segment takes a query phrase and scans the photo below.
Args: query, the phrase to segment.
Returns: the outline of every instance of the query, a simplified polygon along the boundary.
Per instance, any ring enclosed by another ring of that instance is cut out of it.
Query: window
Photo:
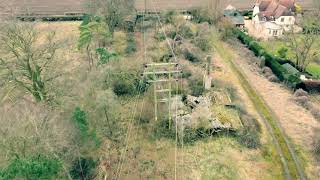
[[[273,36],[277,36],[277,30],[274,30],[273,32]]]
[[[271,28],[270,30],[269,28],[269,34],[273,33],[272,32]]]
[[[281,20],[281,22],[284,22],[284,17],[282,17]]]

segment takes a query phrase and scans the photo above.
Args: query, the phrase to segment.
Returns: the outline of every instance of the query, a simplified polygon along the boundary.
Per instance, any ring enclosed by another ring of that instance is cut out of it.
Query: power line
[[[175,131],[176,129],[175,138],[175,180],[177,179],[177,159],[178,151],[177,153],[178,139],[178,125],[177,118],[178,120],[177,110],[178,102],[178,98],[176,98],[175,117]],[[167,36],[159,15],[155,5],[156,3],[152,0],[153,6],[153,8],[156,13],[157,18],[160,26],[161,28],[161,30],[164,35],[168,45],[170,48],[172,54],[174,58],[175,62],[178,62],[177,58],[175,54],[171,44]],[[171,58],[169,61],[171,62]]]

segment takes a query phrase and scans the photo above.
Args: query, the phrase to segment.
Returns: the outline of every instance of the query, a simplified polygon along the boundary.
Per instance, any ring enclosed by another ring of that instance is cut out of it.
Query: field
[[[107,172],[109,178],[121,175],[122,179],[142,179],[149,178],[154,179],[173,178],[175,174],[175,142],[167,138],[153,139],[151,124],[139,125],[133,125],[129,131],[132,112],[134,108],[135,98],[119,98],[107,95],[109,99],[114,105],[110,106],[113,110],[110,115],[116,113],[121,113],[116,116],[117,124],[122,126],[120,138],[129,132],[128,152],[125,156],[120,173],[117,169],[119,163],[114,143],[107,138],[108,127],[103,117],[99,111],[101,102],[100,98],[104,99],[105,93],[110,94],[110,90],[102,90],[99,82],[103,82],[107,72],[114,68],[120,68],[124,72],[133,69],[140,70],[143,66],[141,33],[137,32],[138,52],[128,57],[122,57],[120,61],[111,63],[114,65],[88,71],[84,56],[76,47],[79,32],[78,28],[81,23],[75,22],[58,23],[36,23],[40,33],[57,29],[57,40],[64,43],[59,51],[59,64],[63,64],[62,69],[68,77],[63,76],[57,83],[59,94],[64,94],[62,103],[54,105],[54,109],[63,111],[57,118],[70,119],[73,109],[77,106],[86,111],[92,127],[96,129],[98,137],[102,138],[101,147],[86,155],[99,160],[98,174]],[[177,175],[183,179],[187,178],[196,179],[210,179],[215,176],[224,179],[277,179],[281,178],[280,166],[273,159],[272,151],[269,147],[271,142],[267,135],[263,132],[263,144],[261,149],[248,149],[239,144],[234,137],[224,135],[213,137],[197,142],[193,145],[186,144],[182,147],[178,147],[177,166]],[[12,109],[0,118],[3,127],[8,127],[4,120],[9,117],[13,118],[20,115],[16,113],[16,108],[22,108],[22,113],[32,113],[31,117],[38,117],[34,110],[43,108],[36,105],[28,106],[26,101],[32,100],[30,96],[24,95],[27,100],[22,100],[18,98],[25,93],[21,91],[14,91],[8,86],[9,91],[3,91],[1,111],[5,111],[9,105]],[[143,108],[143,116],[152,112],[150,98],[151,92],[147,91],[144,97],[138,97],[139,108]],[[219,70],[215,73],[219,73],[222,80],[230,74],[220,73],[228,71],[225,66],[216,61]],[[68,125],[64,125],[70,132],[61,132],[59,136],[70,136],[76,132],[68,120]],[[67,157],[60,157],[68,168],[72,163],[71,159],[74,155]],[[182,62],[195,73],[200,68],[186,62]],[[229,83],[239,88],[239,83],[234,79]],[[254,109],[250,109],[251,104],[246,104],[250,113],[256,114]],[[5,156],[1,156],[1,166],[6,161]],[[249,99],[240,88],[242,98]],[[71,148],[69,153],[75,151],[65,143],[64,148]],[[119,153],[121,154],[124,147],[120,145]],[[149,46],[153,46],[154,41],[149,41]],[[55,128],[62,130],[59,124]],[[8,134],[7,138],[16,136]],[[50,144],[55,149],[55,143]],[[116,107],[123,106],[122,110]],[[148,37],[153,37],[152,32]],[[144,108],[140,105],[145,104]]]
[[[22,2],[19,0],[4,0],[0,2],[0,14],[14,10],[14,13],[19,13],[27,11],[34,14],[47,15],[65,15],[65,13],[83,13],[88,4],[88,0],[58,0],[54,1],[46,0],[38,0],[26,1]],[[150,4],[154,1],[157,5],[156,9],[160,10],[177,9],[175,10],[186,9],[196,7],[202,7],[207,5],[208,0],[177,0],[173,1],[169,0],[147,0],[147,9],[148,9],[153,11],[154,7]],[[230,4],[240,9],[251,9],[254,4],[254,0],[230,0],[226,1],[222,1],[221,4],[222,8],[226,7]],[[302,5],[306,9],[312,8],[312,0],[298,0],[297,2]],[[144,10],[144,0],[135,0],[135,6],[137,10]]]
[[[0,47],[0,179],[178,179],[277,179],[296,178],[305,176],[310,179],[316,179],[318,172],[318,162],[314,160],[313,148],[314,129],[319,128],[319,124],[307,110],[292,101],[292,92],[282,84],[272,82],[262,75],[257,65],[253,63],[256,59],[232,38],[225,40],[223,31],[228,28],[214,26],[205,21],[199,22],[185,20],[183,15],[167,13],[159,17],[149,16],[139,19],[132,29],[125,26],[113,26],[94,16],[81,22],[7,22],[1,26]],[[159,102],[155,108],[155,100]]]

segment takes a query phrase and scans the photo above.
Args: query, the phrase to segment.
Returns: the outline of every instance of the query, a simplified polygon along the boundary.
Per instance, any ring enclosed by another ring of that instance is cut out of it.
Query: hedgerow
[[[283,81],[293,88],[297,87],[298,85],[302,83],[302,82],[297,75],[291,74],[284,68],[283,68],[279,62],[279,58],[275,57],[269,53],[265,52],[264,48],[259,45],[253,38],[247,35],[241,31],[239,30],[234,31],[236,32],[238,38],[242,43],[247,45],[251,51],[256,55],[254,56],[263,57],[264,57],[265,61],[265,65],[271,68],[273,72],[279,79],[279,80]]]

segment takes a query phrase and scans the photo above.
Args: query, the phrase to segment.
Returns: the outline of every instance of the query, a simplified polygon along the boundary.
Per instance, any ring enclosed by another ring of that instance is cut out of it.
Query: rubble
[[[211,98],[203,96],[197,97],[189,95],[188,95],[185,100],[184,102],[180,101],[182,98],[179,96],[175,96],[177,97],[173,98],[175,102],[172,103],[172,108],[177,108],[177,117],[172,117],[172,119],[177,121],[178,125],[178,129],[181,131],[186,128],[194,128],[205,127],[206,129],[210,129],[214,132],[219,132],[228,129],[232,129],[232,127],[231,123],[226,123],[224,124],[215,117],[214,116],[212,112],[211,107],[212,105],[210,100]],[[178,99],[179,101],[176,100]]]

